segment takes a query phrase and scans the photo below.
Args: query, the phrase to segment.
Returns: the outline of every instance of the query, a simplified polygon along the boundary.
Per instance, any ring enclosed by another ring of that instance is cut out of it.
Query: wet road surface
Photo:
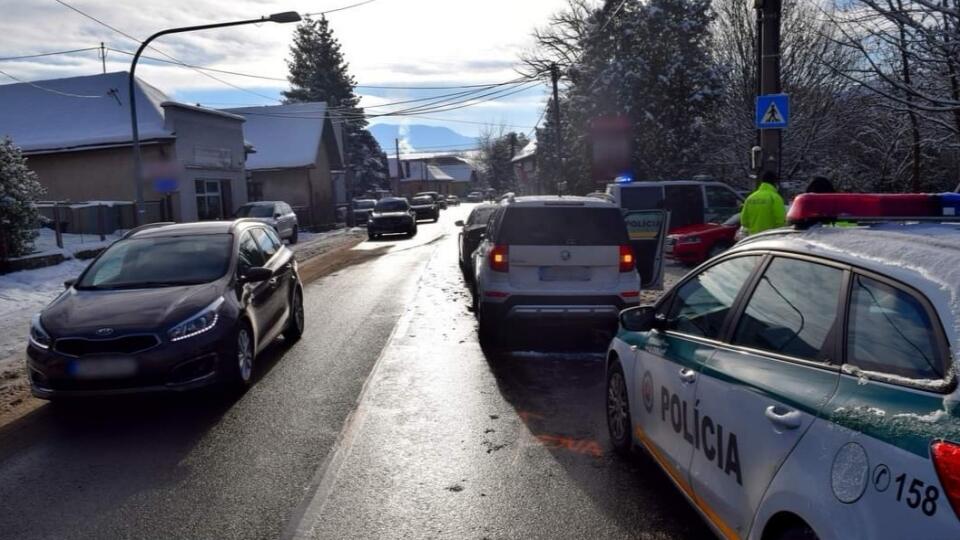
[[[201,395],[46,405],[0,431],[0,538],[470,538],[585,537],[702,538],[711,536],[700,519],[647,457],[617,458],[607,442],[603,413],[603,347],[590,335],[551,332],[517,344],[520,350],[486,357],[476,342],[475,322],[456,262],[456,230],[451,223],[465,216],[469,206],[444,211],[440,224],[422,223],[416,238],[366,242],[353,249],[384,251],[378,258],[340,270],[306,287],[307,327],[304,339],[294,345],[274,344],[260,364],[257,384],[239,400]]]

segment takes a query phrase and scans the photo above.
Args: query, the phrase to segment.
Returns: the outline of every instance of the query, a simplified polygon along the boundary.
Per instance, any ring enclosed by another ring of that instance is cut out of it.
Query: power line
[[[0,58],[0,61],[12,61],[36,58],[68,54],[98,50],[100,47],[91,47],[89,48],[85,48],[69,50],[34,54],[10,57],[6,57]]]
[[[215,81],[238,90],[269,100],[280,102],[278,99],[243,88],[228,82],[198,69],[194,68],[169,54],[151,45],[149,48],[166,57],[180,65],[191,69]],[[142,43],[142,41],[131,35],[67,3],[63,0],[54,0],[55,2],[121,35],[138,43]]]
[[[27,81],[15,77],[4,71],[0,70],[0,74],[4,75],[16,81],[30,86],[46,92],[67,97],[80,98],[102,98],[106,95],[83,95],[64,92],[55,89],[49,88]]]
[[[377,0],[365,0],[365,1],[325,11],[309,13],[305,13],[304,16],[321,15],[325,15],[331,13],[342,11],[365,5],[373,2]]]

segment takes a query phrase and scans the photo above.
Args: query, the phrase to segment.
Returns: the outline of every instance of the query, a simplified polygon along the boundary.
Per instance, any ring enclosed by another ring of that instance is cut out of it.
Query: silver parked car
[[[262,201],[258,202],[251,202],[241,206],[235,214],[234,218],[251,218],[256,219],[273,227],[280,238],[289,240],[289,244],[296,244],[298,240],[298,219],[290,205],[281,201]]]

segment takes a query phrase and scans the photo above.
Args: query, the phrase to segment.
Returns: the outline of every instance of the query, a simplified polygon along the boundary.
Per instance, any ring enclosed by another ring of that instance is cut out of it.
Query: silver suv
[[[507,329],[520,322],[548,323],[569,321],[592,322],[615,329],[619,310],[637,305],[640,287],[635,258],[621,211],[615,204],[594,198],[578,197],[521,197],[505,199],[491,217],[483,239],[473,255],[474,298],[479,320],[481,344],[496,345],[505,338]]]
[[[281,201],[260,201],[243,204],[235,213],[235,218],[251,218],[271,226],[282,240],[286,239],[291,244],[297,244],[299,234],[298,219],[296,214],[289,204]]]

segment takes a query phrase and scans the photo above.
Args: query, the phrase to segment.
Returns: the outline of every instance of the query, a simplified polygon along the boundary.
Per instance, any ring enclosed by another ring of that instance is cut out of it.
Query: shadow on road
[[[604,406],[605,377],[604,358],[608,337],[592,331],[562,331],[524,335],[538,337],[514,342],[511,349],[485,353],[501,394],[515,409],[527,428],[551,453],[555,460],[605,514],[625,530],[667,532],[669,537],[692,538],[709,538],[712,533],[668,478],[646,454],[638,452],[626,458],[615,454],[607,436]]]

